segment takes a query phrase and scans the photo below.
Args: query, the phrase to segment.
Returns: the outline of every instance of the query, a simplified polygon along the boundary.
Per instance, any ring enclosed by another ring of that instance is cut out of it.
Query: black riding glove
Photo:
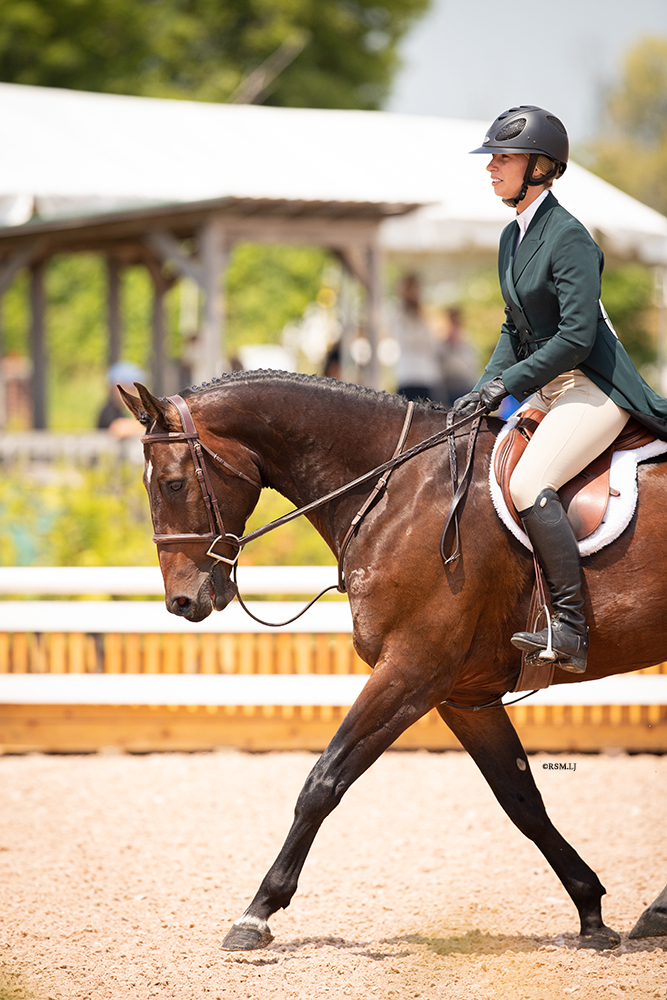
[[[452,405],[451,409],[460,419],[471,415],[477,410],[480,404],[480,393],[477,391],[471,391],[465,395],[456,399]]]
[[[510,395],[503,382],[502,376],[497,376],[491,380],[483,383],[480,387],[478,395],[480,403],[485,409],[489,413],[497,409],[502,400]]]

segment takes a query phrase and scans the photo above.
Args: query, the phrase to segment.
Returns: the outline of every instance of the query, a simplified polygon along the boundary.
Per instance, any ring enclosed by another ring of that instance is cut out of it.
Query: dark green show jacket
[[[602,252],[583,225],[562,207],[550,192],[536,211],[512,263],[519,225],[514,221],[502,232],[499,250],[499,272],[502,294],[509,308],[512,299],[523,311],[527,324],[518,330],[508,308],[497,346],[478,385],[501,374],[507,390],[522,402],[563,372],[578,368],[621,407],[629,412],[661,438],[667,440],[667,400],[654,391],[642,378],[624,348],[603,317],[600,305],[601,275],[604,263]]]

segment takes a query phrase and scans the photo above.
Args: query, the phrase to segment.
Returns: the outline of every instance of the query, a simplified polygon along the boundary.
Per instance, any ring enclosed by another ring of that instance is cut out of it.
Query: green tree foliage
[[[328,252],[319,248],[285,245],[238,244],[234,249],[227,276],[228,304],[228,316],[226,333],[228,354],[234,353],[240,345],[250,343],[276,343],[285,325],[301,317],[307,305],[315,300],[319,287],[322,271],[332,258]]]
[[[53,258],[48,264],[46,286],[48,305],[46,315],[48,352],[50,357],[49,426],[55,430],[78,430],[93,427],[106,394],[107,346],[105,272],[104,260],[96,255],[65,255]],[[277,342],[284,325],[301,317],[306,306],[316,298],[322,272],[331,256],[322,249],[298,246],[239,244],[234,249],[227,274],[227,353],[232,356],[242,344]],[[143,267],[129,267],[122,275],[123,357],[150,371],[151,279]],[[21,273],[2,298],[3,352],[29,355],[28,272]],[[166,301],[169,354],[174,361],[181,357],[183,334],[179,324],[180,292],[177,286],[167,294]]]
[[[4,470],[0,483],[0,565],[156,565],[156,549],[151,540],[152,532],[148,501],[142,484],[140,467],[129,464],[106,462],[95,468],[86,470],[54,469],[45,482],[43,470],[35,472],[27,465]],[[249,544],[242,557],[242,563],[259,565],[330,564],[335,560],[325,543],[305,518],[300,518]],[[274,520],[292,508],[292,504],[273,491],[265,490],[247,525],[248,531]]]
[[[659,211],[667,215],[667,38],[651,37],[640,42],[627,53],[621,80],[607,98],[607,118],[602,136],[592,145],[587,157],[587,165],[606,180]]]
[[[653,276],[650,269],[640,264],[627,264],[604,269],[602,282],[602,299],[611,321],[621,340],[636,366],[641,370],[653,364],[656,359],[655,340],[650,328],[650,321],[653,298]]]
[[[77,0],[0,0],[0,79],[8,82],[104,92],[213,101],[228,101],[243,79],[286,43],[299,52],[258,98],[270,105],[378,109],[386,95],[397,64],[397,43],[411,24],[428,8],[430,0],[224,0]]]
[[[47,482],[34,476],[29,466],[6,470],[0,482],[0,560],[3,565],[148,565],[156,563],[147,502],[138,467],[115,464],[86,471],[54,470]]]

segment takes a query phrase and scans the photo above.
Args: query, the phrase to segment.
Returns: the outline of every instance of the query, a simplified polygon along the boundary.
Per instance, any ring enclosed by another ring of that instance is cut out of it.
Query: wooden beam
[[[46,419],[47,410],[46,391],[47,386],[45,332],[45,292],[44,283],[46,263],[43,259],[31,265],[30,297],[31,309],[30,343],[32,360],[31,395],[33,418],[33,428],[39,430],[46,429],[47,424]]]
[[[57,253],[96,252],[118,255],[126,246],[146,246],[147,232],[166,231],[179,241],[195,239],[202,226],[212,219],[224,221],[229,245],[241,240],[263,242],[300,243],[330,247],[367,246],[383,218],[396,215],[416,206],[401,206],[399,211],[387,211],[387,206],[369,204],[368,211],[359,212],[359,205],[332,203],[321,204],[266,201],[262,203],[250,199],[247,204],[236,202],[226,206],[221,202],[167,206],[163,208],[61,220],[0,229],[0,256],[5,262],[13,254],[32,248],[32,256],[50,256]],[[298,216],[291,213],[296,203],[301,206]]]
[[[176,269],[180,276],[190,277],[199,287],[203,287],[204,276],[201,264],[194,255],[189,255],[183,251],[181,242],[170,233],[163,230],[153,230],[146,235],[146,242],[157,255],[160,260],[164,263],[170,262]]]
[[[360,248],[351,244],[350,246],[338,247],[334,250],[335,255],[339,258],[348,272],[367,288],[369,287],[370,279],[367,256],[364,252],[365,248]]]
[[[249,751],[294,750],[323,751],[344,719],[347,710],[333,706],[271,706],[257,707],[175,706],[9,705],[0,707],[0,754],[35,751],[58,752],[88,752],[110,747],[141,752],[172,750],[192,751],[227,746]],[[623,715],[616,721],[596,724],[585,718],[581,721],[546,719],[538,723],[523,723],[515,718],[515,709],[508,710],[524,747],[529,752],[595,752],[624,749],[628,752],[663,753],[667,750],[667,719],[650,724],[644,721],[632,722]],[[460,744],[433,710],[403,734],[393,746],[398,749],[460,750]]]

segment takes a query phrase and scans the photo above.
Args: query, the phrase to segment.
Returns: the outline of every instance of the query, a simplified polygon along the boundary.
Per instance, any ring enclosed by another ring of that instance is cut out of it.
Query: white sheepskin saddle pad
[[[613,454],[610,472],[610,487],[618,491],[618,496],[610,496],[604,519],[598,528],[590,535],[578,542],[580,553],[584,557],[593,554],[617,539],[629,524],[636,508],[638,494],[637,481],[637,465],[667,452],[667,441],[657,440],[632,451],[618,451]],[[494,472],[496,452],[509,432],[516,425],[525,406],[507,420],[497,438],[491,458],[489,477],[490,492],[494,506],[502,522],[518,541],[532,552],[532,547],[527,535],[516,523],[509,512]]]

